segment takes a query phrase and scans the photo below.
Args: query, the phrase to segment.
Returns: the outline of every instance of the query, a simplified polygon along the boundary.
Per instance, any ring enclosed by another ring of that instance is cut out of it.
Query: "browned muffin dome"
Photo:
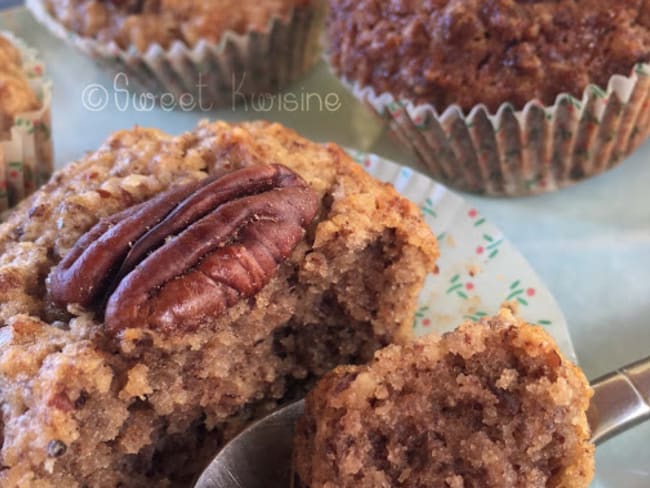
[[[350,81],[420,103],[431,103],[440,111],[452,104],[457,104],[466,111],[481,102],[494,112],[502,102],[510,102],[519,110],[530,100],[539,99],[545,104],[552,104],[557,94],[566,92],[579,97],[590,82],[605,87],[613,74],[628,75],[635,64],[650,59],[650,2],[635,0],[585,0],[578,2],[566,0],[331,0],[328,27],[331,63],[336,72]]]
[[[133,45],[143,52],[152,44],[159,44],[166,49],[175,41],[181,41],[190,46],[195,46],[201,39],[213,44],[219,42],[223,34],[229,31],[244,33],[251,30],[255,31],[264,30],[273,17],[286,17],[292,8],[307,6],[314,2],[309,0],[112,0],[44,0],[51,14],[57,18],[69,29],[83,36],[95,38],[101,42],[115,41],[119,46],[125,49]]]
[[[340,367],[324,377],[306,399],[305,413],[296,426],[295,470],[302,486],[313,488],[388,488],[396,487],[487,488],[585,488],[593,476],[593,452],[586,415],[591,391],[583,374],[560,353],[551,338],[543,329],[525,324],[513,317],[509,310],[502,310],[496,317],[483,320],[480,324],[468,323],[441,338],[425,338],[405,346],[390,346],[377,353],[373,362],[366,366]]]

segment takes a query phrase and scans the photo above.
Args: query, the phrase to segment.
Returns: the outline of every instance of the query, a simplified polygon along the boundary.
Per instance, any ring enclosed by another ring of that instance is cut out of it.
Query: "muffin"
[[[50,176],[52,165],[52,148],[50,136],[50,104],[51,96],[49,82],[43,78],[44,68],[36,54],[10,33],[0,31],[0,212],[14,205],[33,192],[38,185]]]
[[[582,372],[562,355],[551,338],[542,328],[523,323],[505,308],[494,317],[466,323],[440,338],[429,336],[405,345],[391,345],[378,352],[368,365],[339,367],[324,376],[306,398],[304,415],[295,426],[294,467],[301,486],[312,488],[387,488],[397,486],[516,488],[556,487],[587,488],[594,473],[594,455],[586,414],[592,392]]]
[[[302,76],[314,65],[318,56],[317,41],[322,21],[322,0],[181,0],[111,1],[93,0],[30,0],[26,3],[37,19],[54,34],[69,42],[116,74],[115,83],[150,93],[164,106],[208,110],[218,106],[239,104],[249,98],[275,92]]]
[[[152,129],[137,128],[113,134],[102,147],[61,170],[0,227],[0,397],[3,411],[0,486],[32,487],[187,486],[220,447],[249,421],[302,394],[314,381],[336,365],[369,361],[379,347],[410,340],[417,296],[427,273],[435,269],[437,243],[416,207],[388,185],[372,179],[337,146],[312,143],[277,124],[258,122],[236,125],[203,122],[193,131],[174,137]]]
[[[6,38],[0,35],[0,129],[4,132],[13,125],[16,115],[25,112],[37,110],[40,106],[40,102],[30,85],[26,75],[23,70],[22,65],[22,59],[19,50]]]
[[[532,2],[463,0],[400,2],[384,0],[331,0],[327,24],[330,66],[356,94],[389,121],[397,138],[414,150],[422,164],[439,180],[458,189],[492,195],[520,195],[552,190],[601,172],[616,164],[645,140],[650,128],[647,100],[650,51],[650,11],[644,2],[601,0],[581,2],[546,0]]]

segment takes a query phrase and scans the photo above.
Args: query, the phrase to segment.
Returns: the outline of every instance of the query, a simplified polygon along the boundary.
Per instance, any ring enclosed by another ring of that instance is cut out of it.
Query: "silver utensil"
[[[197,481],[195,488],[288,488],[291,484],[290,475],[294,424],[304,411],[304,401],[298,401],[276,412],[255,423],[226,445],[217,455]],[[594,393],[588,413],[589,422],[592,430],[592,440],[598,445],[618,434],[633,427],[650,418],[650,357],[593,380],[592,385]]]
[[[588,413],[589,422],[592,430],[592,440],[597,444],[602,443],[620,433],[629,429],[650,418],[650,356],[599,378],[592,382],[594,392]]]

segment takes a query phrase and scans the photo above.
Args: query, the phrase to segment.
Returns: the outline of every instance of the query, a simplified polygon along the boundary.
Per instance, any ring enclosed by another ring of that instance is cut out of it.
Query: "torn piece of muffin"
[[[202,122],[196,130],[176,137],[142,128],[116,133],[97,151],[57,172],[49,183],[16,210],[0,230],[0,397],[2,412],[0,485],[27,487],[187,486],[222,444],[250,420],[297,396],[336,364],[366,362],[380,346],[411,339],[414,308],[425,275],[433,269],[437,255],[436,241],[417,209],[390,186],[372,179],[337,146],[314,144],[279,125],[260,122],[235,125]]]
[[[296,426],[294,468],[302,486],[317,488],[464,487],[550,487],[579,488],[589,486],[594,470],[594,451],[586,416],[591,390],[582,372],[562,355],[550,336],[540,327],[528,325],[513,316],[510,310],[502,309],[497,316],[476,323],[468,322],[441,338],[427,337],[406,345],[392,345],[378,352],[370,365],[339,367],[324,377],[306,399],[305,413]]]

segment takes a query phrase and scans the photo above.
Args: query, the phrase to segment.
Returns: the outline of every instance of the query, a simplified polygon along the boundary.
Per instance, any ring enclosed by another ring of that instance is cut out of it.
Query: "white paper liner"
[[[650,64],[636,65],[630,76],[615,75],[610,79],[606,91],[592,84],[585,89],[581,100],[565,93],[558,95],[554,104],[547,107],[535,100],[528,102],[523,110],[516,111],[511,104],[503,103],[495,114],[490,114],[484,105],[477,105],[465,116],[459,106],[452,105],[441,114],[430,104],[415,104],[407,100],[399,100],[389,93],[377,94],[373,88],[342,80],[357,98],[365,102],[388,122],[393,133],[400,142],[414,151],[420,161],[437,180],[460,190],[494,196],[521,196],[553,191],[614,167],[643,142],[650,133]]]
[[[286,18],[273,17],[264,31],[253,31],[243,34],[232,32],[225,33],[217,45],[202,41],[192,48],[177,40],[167,50],[157,44],[151,45],[144,54],[133,47],[126,50],[121,48],[114,42],[106,44],[79,35],[69,30],[48,12],[44,0],[27,0],[26,4],[38,21],[44,25],[55,35],[83,52],[113,73],[125,73],[129,80],[129,88],[159,96],[170,93],[176,101],[189,94],[197,106],[213,108],[240,103],[250,96],[277,92],[306,73],[319,59],[319,39],[323,14],[320,2],[310,7],[295,7]]]
[[[51,83],[45,76],[45,68],[36,51],[14,36],[10,32],[0,31],[0,35],[6,38],[19,49],[22,57],[23,68],[31,86],[41,103],[41,108],[35,111],[18,114],[13,118],[13,125],[0,138],[0,212],[14,206],[48,180],[53,170],[53,155],[51,133],[51,102],[52,98]]]

